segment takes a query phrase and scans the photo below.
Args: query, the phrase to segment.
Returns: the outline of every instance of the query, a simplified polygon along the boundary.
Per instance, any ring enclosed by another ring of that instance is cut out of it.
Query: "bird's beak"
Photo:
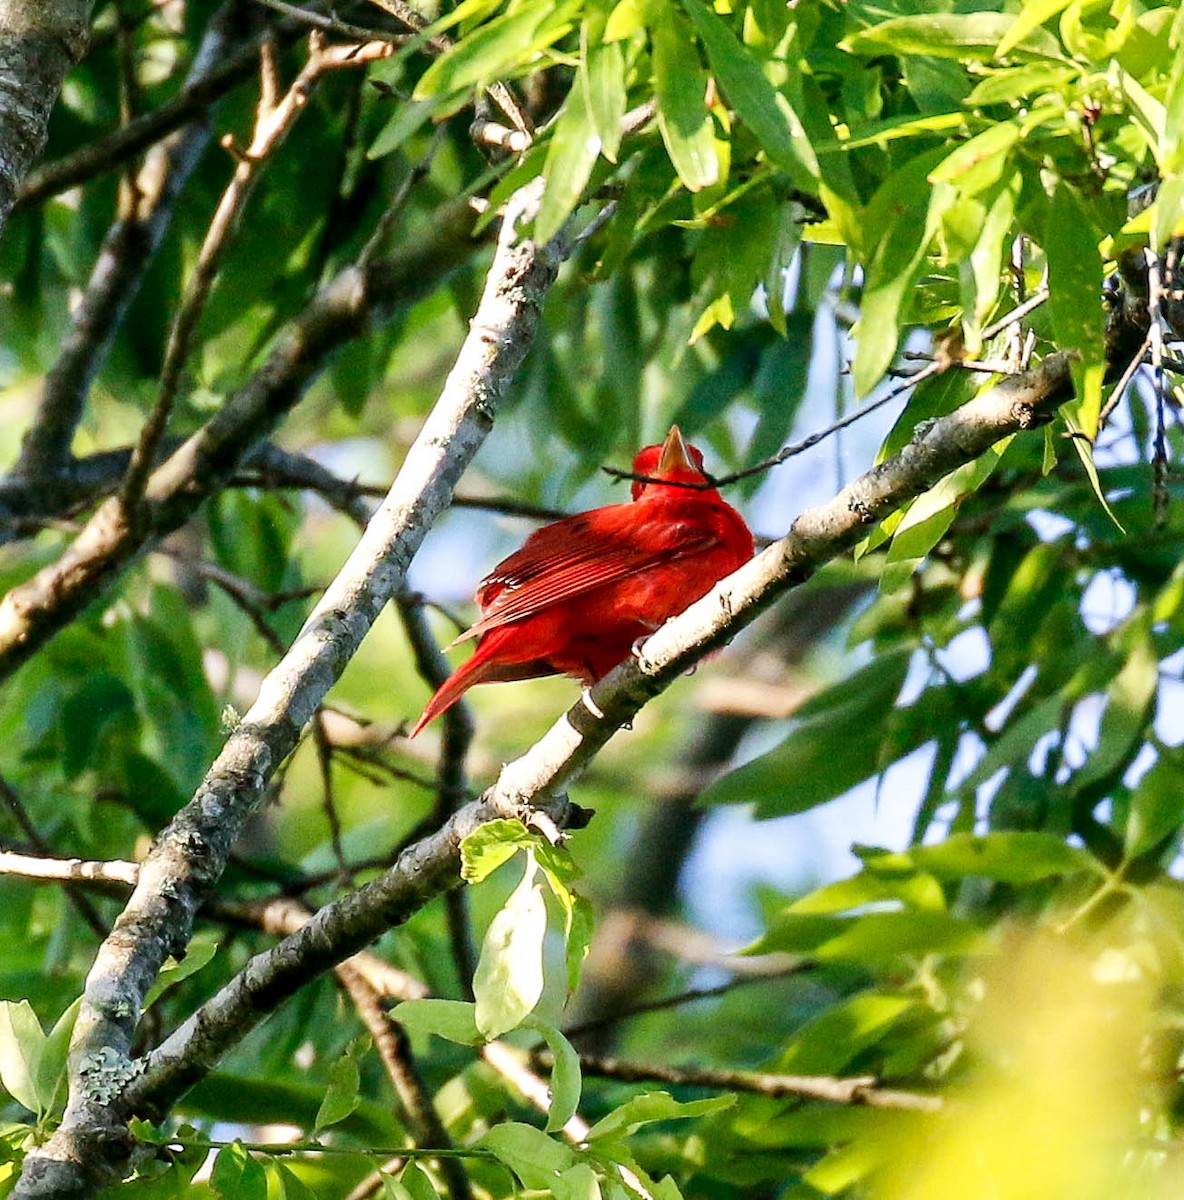
[[[662,448],[657,468],[657,474],[662,477],[667,477],[676,472],[690,471],[697,473],[698,469],[691,459],[684,439],[678,426],[673,424]]]

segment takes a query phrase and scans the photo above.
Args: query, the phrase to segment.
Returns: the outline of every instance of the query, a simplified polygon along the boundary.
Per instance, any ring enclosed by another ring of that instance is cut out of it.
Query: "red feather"
[[[433,695],[410,735],[414,736],[474,684],[567,673],[590,685],[627,657],[634,643],[680,612],[753,555],[752,536],[740,515],[713,490],[634,482],[634,503],[610,506],[569,517],[539,529],[480,584],[476,597],[482,617],[455,641],[477,638],[477,650]],[[699,451],[685,445],[676,426],[663,445],[644,448],[634,461],[634,473],[668,481],[706,483]]]

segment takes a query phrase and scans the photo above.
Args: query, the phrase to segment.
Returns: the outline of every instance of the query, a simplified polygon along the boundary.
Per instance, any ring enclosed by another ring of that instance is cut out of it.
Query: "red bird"
[[[633,482],[633,503],[613,505],[575,515],[538,529],[480,584],[475,597],[482,617],[452,644],[477,638],[476,652],[441,685],[425,708],[409,736],[413,737],[475,684],[565,674],[591,685],[627,657],[636,643],[708,592],[717,581],[753,557],[753,536],[740,515],[712,488],[692,489],[668,484],[707,483],[701,451],[687,444],[675,425],[662,445],[647,446],[635,457],[632,473],[665,482]]]

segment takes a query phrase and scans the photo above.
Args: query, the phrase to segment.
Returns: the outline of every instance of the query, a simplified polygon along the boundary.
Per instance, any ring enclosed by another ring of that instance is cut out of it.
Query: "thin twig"
[[[379,993],[349,964],[341,964],[336,969],[337,978],[352,1000],[360,1018],[370,1034],[399,1101],[412,1140],[416,1148],[435,1147],[450,1150],[455,1148],[445,1126],[437,1113],[417,1065],[406,1033],[383,1009]],[[472,1200],[473,1193],[467,1172],[459,1158],[442,1155],[435,1163],[451,1200]]]
[[[260,175],[261,168],[284,140],[298,116],[306,107],[311,90],[327,71],[343,65],[363,66],[389,52],[384,43],[371,43],[369,47],[352,47],[356,54],[343,55],[340,48],[326,48],[321,34],[310,34],[308,59],[282,98],[276,97],[277,85],[273,43],[265,39],[260,49],[261,79],[260,96],[251,143],[239,154],[236,169],[213,215],[180,306],[169,331],[156,404],[144,426],[121,490],[121,504],[128,515],[139,507],[180,386],[182,371],[188,358],[196,329],[224,256]]]
[[[1153,511],[1156,528],[1162,528],[1167,522],[1170,499],[1166,476],[1168,465],[1166,436],[1165,396],[1167,388],[1163,367],[1164,323],[1161,305],[1164,292],[1160,261],[1156,252],[1147,247],[1144,251],[1148,272],[1148,309],[1149,325],[1148,336],[1155,400],[1155,413],[1156,423],[1153,460],[1154,480],[1152,494]]]
[[[288,3],[284,0],[255,0],[255,2],[307,26],[328,33],[334,33],[357,42],[384,41],[397,45],[407,41],[406,36],[386,30],[346,22],[332,15],[326,15]]]
[[[799,442],[789,445],[770,458],[748,468],[719,477],[709,477],[704,483],[661,480],[651,477],[606,466],[600,469],[614,478],[647,483],[655,483],[695,490],[724,487],[745,478],[765,472],[787,460],[810,449],[832,435],[864,418],[929,377],[936,375],[948,368],[948,363],[935,361],[911,374],[887,390],[884,395],[850,413]]]
[[[257,63],[260,33],[246,39],[222,56],[218,64],[201,78],[188,80],[177,95],[105,137],[84,146],[73,153],[30,172],[19,193],[16,208],[21,209],[41,203],[51,197],[120,165],[194,119],[207,116],[211,107],[235,87],[249,79]],[[302,32],[302,27],[292,21],[276,26],[274,33],[283,41],[289,41]]]
[[[0,875],[21,877],[36,881],[64,883],[78,882],[111,886],[123,889],[133,886],[138,875],[138,866],[134,863],[114,860],[100,861],[53,857],[46,855],[27,855],[0,849]],[[106,928],[104,924],[97,932],[106,937]],[[7,786],[0,784],[0,792]]]
[[[884,1088],[875,1076],[842,1077],[811,1075],[793,1075],[693,1066],[675,1066],[659,1063],[632,1062],[580,1054],[580,1065],[585,1074],[631,1083],[657,1082],[672,1085],[741,1092],[769,1097],[791,1097],[835,1103],[928,1112],[940,1111],[944,1104],[939,1096]],[[554,1060],[548,1051],[535,1054],[535,1062],[549,1067]]]
[[[17,824],[31,845],[47,860],[52,855],[52,849],[42,836],[26,810],[16,789],[4,776],[0,775],[0,798],[9,810]],[[84,921],[101,941],[109,936],[110,929],[88,897],[77,888],[67,883],[65,891],[68,898]]]

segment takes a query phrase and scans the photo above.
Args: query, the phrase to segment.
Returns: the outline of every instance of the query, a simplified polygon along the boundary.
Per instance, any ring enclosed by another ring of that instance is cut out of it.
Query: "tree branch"
[[[47,1145],[29,1156],[14,1195],[19,1200],[41,1195],[88,1196],[109,1179],[125,1150],[126,1090],[140,1072],[129,1054],[143,997],[168,953],[183,952],[195,911],[215,883],[242,828],[263,799],[265,786],[389,599],[402,589],[407,568],[431,523],[447,504],[456,481],[483,440],[534,336],[542,302],[564,256],[561,248],[516,241],[518,224],[537,202],[537,187],[529,186],[510,202],[477,315],[439,399],[409,451],[387,499],[379,506],[351,557],[309,618],[289,652],[262,683],[258,697],[210,769],[198,791],[164,832],[140,870],[139,884],[90,971],[71,1051],[70,1098],[62,1124]],[[367,280],[347,270],[313,306],[328,329],[304,327],[275,352],[253,383],[153,475],[147,495],[168,520],[187,507],[186,494],[211,472],[229,474],[238,456],[228,437],[255,439],[301,388],[332,343],[366,323]],[[459,816],[441,833],[401,857],[424,865],[385,893],[373,932],[363,932],[357,948],[419,907],[423,897],[443,890],[464,823]],[[330,906],[275,950],[291,964],[290,942],[340,944],[322,933]],[[264,977],[248,971],[247,992],[256,980],[266,985],[256,1003],[271,1007],[275,990]],[[201,1075],[208,1053],[177,1065],[184,1080]],[[224,1029],[207,1040],[215,1056],[237,1033]],[[337,902],[351,914],[366,888]],[[424,852],[451,838],[457,839],[451,852]]]
[[[18,210],[38,204],[101,173],[113,169],[193,120],[203,118],[211,107],[234,87],[250,78],[258,60],[259,35],[239,42],[239,44],[224,55],[217,66],[199,79],[191,78],[177,95],[108,135],[85,145],[69,155],[29,172],[15,201]],[[290,21],[277,23],[274,32],[282,41],[290,40],[304,31],[302,25]],[[40,0],[27,0],[35,7]]]
[[[770,1097],[794,1097],[810,1100],[927,1112],[941,1111],[941,1097],[884,1088],[874,1076],[844,1077],[808,1075],[804,1076],[704,1067],[632,1062],[580,1054],[581,1068],[585,1074],[626,1082],[642,1083],[653,1082],[728,1091],[736,1091]],[[554,1062],[549,1052],[540,1052],[534,1056],[540,1064],[549,1067]]]
[[[1004,436],[1042,424],[1070,394],[1069,356],[1057,353],[1026,375],[1012,376],[951,415],[932,423],[899,453],[849,485],[827,504],[801,514],[788,535],[729,577],[680,616],[671,619],[645,643],[642,657],[626,661],[593,687],[532,749],[504,768],[495,784],[478,800],[464,807],[440,830],[406,849],[386,874],[321,909],[307,927],[257,958],[148,1056],[142,1073],[132,1081],[124,1099],[132,1111],[160,1114],[253,1026],[309,979],[411,915],[435,896],[460,884],[459,845],[465,836],[496,816],[526,818],[539,809],[562,827],[568,808],[564,791],[617,729],[703,655],[725,643],[781,594],[805,581],[813,571],[855,543],[868,525],[929,488],[956,467],[979,456]]]
[[[89,40],[90,3],[86,0],[0,0],[0,234],[13,208],[23,179],[44,148],[49,116],[67,71],[83,57]]]

